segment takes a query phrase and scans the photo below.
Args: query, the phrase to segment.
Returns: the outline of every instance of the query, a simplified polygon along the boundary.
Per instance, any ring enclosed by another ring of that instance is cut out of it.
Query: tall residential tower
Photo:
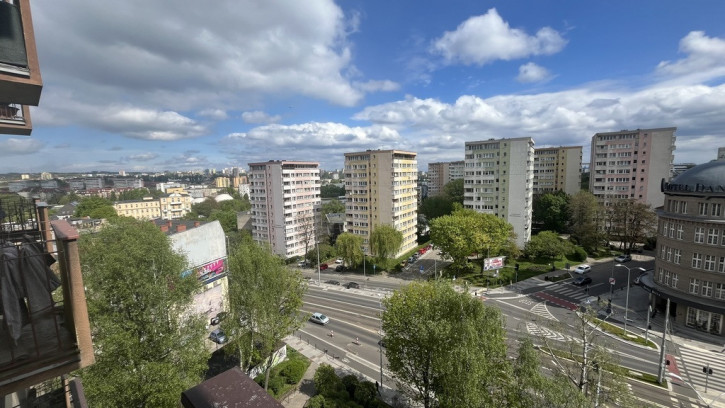
[[[563,146],[559,147],[537,148],[534,153],[534,169],[533,194],[541,194],[552,193],[556,191],[562,191],[570,195],[575,194],[581,190],[582,154],[582,146]]]
[[[443,193],[443,189],[445,185],[454,180],[460,179],[464,179],[464,161],[455,161],[453,162],[447,162],[429,163],[428,168],[428,196],[434,196]]]

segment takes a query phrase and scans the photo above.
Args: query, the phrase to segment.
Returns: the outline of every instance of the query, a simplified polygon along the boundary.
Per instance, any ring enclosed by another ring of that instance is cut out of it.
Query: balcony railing
[[[23,228],[9,228],[6,222],[0,230],[0,236],[4,241],[0,263],[0,273],[4,274],[3,300],[0,304],[0,319],[4,320],[0,326],[0,395],[12,393],[92,364],[94,359],[87,308],[78,249],[78,232],[65,221],[49,222],[47,208],[39,204],[36,217],[31,224],[25,223]]]

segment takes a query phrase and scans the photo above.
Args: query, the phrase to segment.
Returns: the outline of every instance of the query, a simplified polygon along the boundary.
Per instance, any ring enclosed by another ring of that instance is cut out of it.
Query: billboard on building
[[[202,283],[208,283],[226,275],[226,259],[219,259],[208,263],[194,268],[183,273],[183,276],[188,276],[193,273]]]

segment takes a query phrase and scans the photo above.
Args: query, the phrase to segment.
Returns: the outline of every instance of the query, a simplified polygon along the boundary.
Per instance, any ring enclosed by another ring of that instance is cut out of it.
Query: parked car
[[[349,282],[344,285],[347,289],[359,289],[359,284],[355,282]]]
[[[586,264],[585,264],[577,266],[574,270],[574,272],[578,274],[583,274],[591,271],[591,266]]]
[[[298,262],[297,266],[300,267],[306,267],[308,265],[307,261],[303,261],[305,260]]]
[[[211,318],[210,323],[211,326],[217,325],[226,318],[227,314],[227,312],[220,312],[215,316]]]
[[[209,335],[209,339],[214,342],[218,344],[224,344],[227,340],[227,338],[224,332],[220,329],[214,329]]]
[[[329,268],[329,265],[325,263],[321,263],[323,264],[320,264],[319,268],[321,269],[319,270],[325,270]]]
[[[321,313],[313,313],[310,318],[309,320],[315,323],[322,325],[326,325],[330,321],[329,317],[328,317]]]
[[[335,285],[340,285],[340,282],[335,280],[329,280],[325,282],[326,284]]]
[[[336,264],[342,264],[343,262],[343,258],[337,258],[335,261]]]
[[[621,254],[616,257],[613,259],[617,262],[622,263],[631,261],[632,259],[631,255],[627,254]]]
[[[342,265],[338,265],[335,267],[335,271],[337,272],[341,272],[345,271],[346,268]]]
[[[573,282],[571,282],[575,285],[582,286],[587,285],[592,283],[592,278],[588,276],[582,276],[575,278]]]

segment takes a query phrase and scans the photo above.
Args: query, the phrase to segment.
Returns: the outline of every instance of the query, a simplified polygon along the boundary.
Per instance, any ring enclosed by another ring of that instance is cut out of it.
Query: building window
[[[681,254],[681,250],[679,249],[674,249],[674,263],[679,265],[680,264]]]
[[[707,243],[711,245],[717,245],[719,236],[719,229],[709,228],[708,230],[708,234]]]
[[[719,203],[712,203],[711,206],[711,215],[716,217],[720,217],[721,215],[721,204]]]
[[[725,257],[720,257],[719,259],[718,268],[718,272],[725,273]]]
[[[704,203],[700,202],[702,203],[698,203],[698,214],[702,216],[704,216],[708,215],[708,203]]]
[[[679,212],[682,214],[686,214],[687,212],[687,202],[685,201],[681,201],[679,207]]]
[[[671,282],[671,275],[670,271],[665,271],[664,278],[664,283],[666,286],[670,286]]]
[[[678,240],[682,240],[683,239],[684,229],[682,224],[677,224],[677,238]]]
[[[669,262],[671,262],[672,256],[672,248],[670,247],[667,248],[666,260]]]
[[[708,271],[714,271],[716,263],[717,257],[713,255],[705,255],[704,269]]]
[[[691,278],[690,279],[689,292],[693,294],[698,294],[699,292],[699,285],[700,283],[699,279]]]
[[[667,246],[661,245],[661,252],[660,256],[663,260],[665,259],[666,247]]]
[[[701,291],[701,295],[707,297],[712,297],[713,287],[713,282],[708,281],[704,281],[702,282]]]
[[[716,283],[715,286],[714,297],[717,299],[725,299],[725,284],[721,283]]]
[[[669,226],[669,238],[674,238],[675,234],[675,225],[674,223],[670,223]]]
[[[702,269],[702,254],[697,253],[693,253],[692,260],[692,268]]]
[[[678,274],[676,273],[672,273],[672,282],[671,286],[674,288],[677,288],[678,280]]]
[[[704,227],[696,227],[695,229],[694,242],[697,243],[704,243],[705,229]]]
[[[658,273],[658,281],[661,283],[665,282],[664,281],[664,277],[663,279],[664,273],[662,268],[659,268]]]

